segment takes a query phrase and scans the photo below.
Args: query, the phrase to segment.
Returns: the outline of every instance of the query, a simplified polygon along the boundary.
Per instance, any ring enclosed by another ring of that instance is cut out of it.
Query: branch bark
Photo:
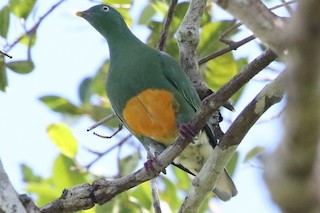
[[[285,46],[283,41],[285,41],[286,37],[281,37],[281,35],[284,35],[286,23],[283,18],[277,16],[273,13],[259,0],[227,0],[229,1],[221,0],[211,0],[230,13],[236,18],[240,20],[244,25],[254,33],[255,37],[259,38],[262,42],[269,46],[272,50],[280,56],[284,55]]]
[[[277,78],[264,88],[240,114],[230,127],[224,136],[220,139],[220,143],[214,150],[214,154],[211,155],[197,176],[192,182],[192,186],[179,212],[188,213],[196,212],[202,201],[215,185],[216,181],[235,151],[237,147],[245,136],[248,131],[261,116],[261,115],[273,105],[279,102],[283,96],[285,88],[284,80],[286,75],[282,72]],[[269,49],[263,54],[246,67],[248,68],[239,73],[246,73],[243,77],[234,78],[238,80],[241,79],[246,82],[246,77],[249,77],[248,73],[255,71],[261,70],[276,58],[276,55]],[[234,82],[232,79],[230,82]]]
[[[273,198],[280,206],[284,212],[320,212],[320,191],[319,169],[318,162],[319,164],[320,118],[320,65],[319,61],[320,47],[320,1],[303,1],[301,0],[298,5],[297,11],[287,32],[290,55],[288,68],[290,72],[287,108],[284,121],[285,129],[284,136],[281,143],[275,152],[268,159],[266,167],[265,177]]]
[[[157,157],[159,163],[154,163],[153,166],[155,169],[156,173],[151,173],[143,168],[132,174],[112,181],[102,178],[97,180],[92,184],[81,184],[65,190],[60,198],[40,208],[42,213],[67,212],[72,212],[90,208],[97,204],[103,204],[123,192],[157,176],[160,172],[172,162],[175,157],[179,155],[190,142],[178,137],[179,138]],[[207,97],[195,117],[190,123],[191,127],[197,132],[201,130],[207,121],[216,110],[227,100],[254,76],[272,61],[274,60],[272,51],[269,50],[260,57],[264,58],[266,54],[270,60],[255,60],[253,64],[247,66],[250,68],[244,70],[238,74],[228,83],[215,93]],[[218,167],[225,167],[227,160],[221,161],[219,158]]]
[[[0,212],[9,213],[19,212],[20,213],[38,213],[40,212],[36,207],[33,202],[24,203],[27,204],[25,208],[24,204],[20,198],[19,194],[16,192],[9,179],[4,169],[0,158]]]

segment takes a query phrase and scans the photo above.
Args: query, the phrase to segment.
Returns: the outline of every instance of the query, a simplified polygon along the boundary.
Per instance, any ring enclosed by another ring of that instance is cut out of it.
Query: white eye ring
[[[104,12],[108,12],[109,11],[109,7],[107,6],[103,6],[103,8],[102,8]]]

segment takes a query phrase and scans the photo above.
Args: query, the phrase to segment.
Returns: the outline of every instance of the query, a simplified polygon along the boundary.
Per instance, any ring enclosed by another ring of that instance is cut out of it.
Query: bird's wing
[[[187,101],[195,110],[199,109],[201,102],[201,101],[197,93],[190,80],[176,61],[176,60],[166,53],[162,52],[161,53],[161,60],[163,72],[165,76],[168,80],[184,97]]]

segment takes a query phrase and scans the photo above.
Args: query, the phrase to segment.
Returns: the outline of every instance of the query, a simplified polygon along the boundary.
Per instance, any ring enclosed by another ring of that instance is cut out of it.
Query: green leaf
[[[33,47],[36,41],[37,36],[35,35],[37,35],[35,31],[34,33],[33,33],[30,35],[24,35],[22,39],[21,38],[20,43],[25,45],[29,47]]]
[[[9,5],[10,8],[13,14],[20,18],[26,19],[32,10],[36,1],[37,0],[10,0]]]
[[[264,152],[265,151],[265,147],[261,146],[256,146],[247,153],[244,159],[244,163],[246,163],[258,155]]]
[[[165,16],[168,10],[168,5],[166,4],[162,1],[153,1],[155,2],[151,2],[150,4],[156,12],[162,16],[163,17]]]
[[[67,99],[57,96],[44,96],[38,99],[43,102],[45,104],[51,109],[56,112],[65,113],[67,113],[73,115],[79,115],[83,113],[84,113],[82,109],[69,102]]]
[[[3,7],[0,11],[0,18],[1,22],[0,27],[0,35],[5,38],[7,37],[7,35],[9,27],[10,14],[10,10],[8,6]]]
[[[7,77],[5,65],[3,59],[3,57],[0,57],[0,89],[1,91],[5,91],[5,90],[7,86]]]
[[[202,31],[200,35],[200,40],[198,48],[200,58],[201,57],[203,57],[207,55],[225,47],[226,47],[226,45],[220,42],[219,39],[222,32],[223,32],[231,26],[234,22],[228,21],[219,21],[215,22],[212,22],[207,24],[203,26]]]
[[[99,69],[98,71],[94,77],[92,81],[92,92],[97,94],[102,97],[104,97],[106,98],[105,86],[106,84],[106,77],[109,70],[110,60],[106,60]]]
[[[145,7],[140,15],[138,22],[138,24],[142,25],[146,25],[154,15],[155,15],[156,11],[152,5],[151,4],[147,4],[146,7]]]
[[[231,176],[233,175],[236,168],[237,163],[239,158],[239,153],[240,152],[236,151],[231,158],[228,163],[226,167],[226,168],[228,172]]]
[[[61,124],[51,124],[47,129],[48,134],[51,139],[55,144],[61,151],[63,154],[70,158],[74,158],[77,153],[78,149],[78,144],[76,139],[71,131],[67,125],[65,124],[59,123]]]
[[[42,206],[60,197],[61,195],[62,190],[58,188],[47,182],[33,182],[28,184],[26,189],[29,193],[33,193],[37,195],[38,199],[37,200],[37,204],[38,206]]]
[[[39,176],[35,175],[33,171],[30,167],[25,164],[21,164],[20,166],[22,171],[23,179],[23,181],[27,183],[32,182],[39,182],[43,179]]]
[[[24,74],[30,73],[34,69],[34,65],[32,61],[30,60],[23,60],[21,61],[15,61],[7,63],[6,64],[7,67],[13,71],[17,73]]]
[[[190,178],[187,172],[184,171],[174,166],[175,167],[172,167],[177,179],[177,181],[176,186],[181,189],[185,191],[187,191],[190,187]]]
[[[131,154],[124,158],[120,160],[120,164],[121,176],[124,176],[129,174],[132,173],[137,166],[139,161],[141,158],[140,153],[138,152]]]
[[[84,103],[89,103],[91,95],[91,88],[92,82],[92,78],[88,77],[84,79],[83,79],[79,87],[79,97],[83,104]]]
[[[161,176],[161,180],[164,182],[165,186],[164,192],[160,194],[161,199],[167,202],[172,210],[177,211],[181,204],[181,201],[178,196],[177,192],[177,188],[173,182],[171,180],[164,176]]]
[[[150,209],[152,204],[151,191],[150,183],[149,182],[145,182],[141,184],[133,190],[128,191],[128,194],[133,197],[140,200],[140,205],[145,208],[148,209]]]
[[[120,208],[119,206],[118,197],[116,197],[106,203],[102,205],[96,205],[95,208],[95,213],[104,213],[111,212],[109,213],[118,212],[113,210],[116,210]]]
[[[132,4],[132,0],[104,0],[103,2],[107,4],[130,4],[131,5]]]
[[[207,65],[205,72],[206,81],[209,87],[214,91],[216,91],[222,86],[229,81],[232,77],[238,73],[238,66],[231,53],[228,53],[208,62]]]
[[[55,186],[61,190],[75,185],[83,183],[88,182],[86,176],[82,173],[78,171],[72,171],[72,169],[76,167],[76,165],[73,159],[69,158],[64,155],[60,155],[55,159],[54,164],[52,170],[52,175],[50,179],[50,182]]]
[[[201,202],[201,204],[198,209],[197,212],[198,213],[203,213],[210,212],[212,211],[208,211],[209,207],[209,202],[211,197],[210,196],[206,196]]]

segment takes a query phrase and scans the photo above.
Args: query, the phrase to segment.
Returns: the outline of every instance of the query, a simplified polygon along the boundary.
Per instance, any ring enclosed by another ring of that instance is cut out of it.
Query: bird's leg
[[[183,123],[179,125],[179,133],[182,138],[190,140],[194,140],[193,139],[196,135],[196,134],[189,124],[187,124]]]
[[[153,165],[154,165],[154,163],[158,165],[158,166],[162,166],[160,162],[159,161],[156,156],[153,155],[152,157],[149,153],[148,155],[148,159],[144,164],[145,169],[149,172],[156,173],[156,170]],[[162,171],[165,175],[166,174],[166,170],[165,169]]]

